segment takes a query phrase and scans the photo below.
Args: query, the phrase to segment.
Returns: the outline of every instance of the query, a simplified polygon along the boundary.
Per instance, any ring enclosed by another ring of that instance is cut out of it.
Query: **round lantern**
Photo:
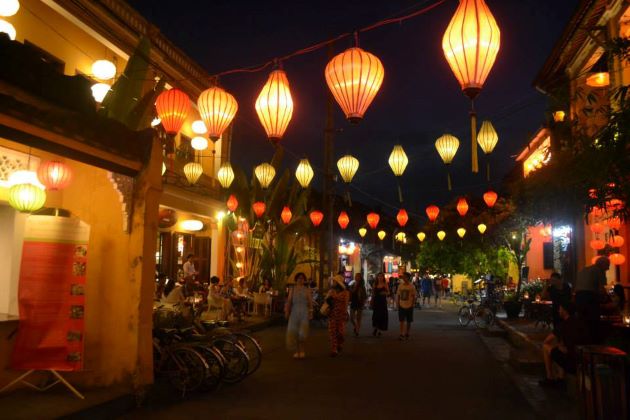
[[[382,241],[386,236],[386,232],[382,230],[377,233],[378,238]]]
[[[95,101],[95,102],[100,103],[102,102],[109,91],[110,91],[111,87],[109,84],[105,83],[95,83],[95,84],[91,86],[92,95]]]
[[[203,168],[201,164],[197,162],[189,162],[184,166],[183,171],[188,182],[192,185],[196,183],[199,179],[203,172]]]
[[[344,211],[343,211],[339,214],[338,219],[338,223],[341,228],[342,229],[346,229],[350,221],[348,214]]]
[[[230,162],[226,161],[226,162],[222,163],[217,173],[217,178],[224,189],[229,188],[233,181],[235,176],[233,169]]]
[[[457,229],[457,233],[460,238],[462,238],[464,237],[466,233],[466,229],[462,227],[461,227]]]
[[[215,142],[220,138],[225,130],[232,121],[238,109],[238,104],[233,96],[220,87],[214,86],[202,92],[199,97],[197,103],[200,116],[207,128],[210,139]]]
[[[357,47],[347,49],[342,53],[335,56],[327,65],[325,69],[325,76],[327,84],[337,102],[342,109],[349,122],[358,123],[363,117],[367,109],[376,95],[383,81],[384,75],[384,69],[380,60],[376,56]]]
[[[191,130],[196,134],[200,136],[205,134],[206,132],[207,134],[207,129],[204,122],[201,120],[196,120],[191,123]]]
[[[30,183],[24,183],[11,186],[9,190],[9,205],[20,212],[29,213],[38,210],[45,204],[46,198],[46,192],[42,188]]]
[[[309,216],[312,223],[315,227],[318,227],[321,223],[324,217],[324,215],[321,211],[315,210],[310,212]]]
[[[192,148],[195,150],[201,151],[207,149],[208,147],[208,141],[205,137],[199,136],[195,136],[197,137],[192,138],[190,143]]]
[[[255,202],[254,204],[253,202],[252,208],[257,218],[260,218],[264,213],[266,209],[266,206],[264,202]]]
[[[604,220],[604,223],[611,229],[619,230],[621,226],[621,221],[619,217],[614,217]]]
[[[266,132],[269,139],[275,143],[281,139],[291,119],[293,111],[293,103],[286,73],[282,70],[273,70],[266,83],[263,87],[255,103],[255,108],[261,123]]]
[[[191,107],[190,99],[188,95],[179,89],[171,89],[163,92],[158,96],[155,105],[158,116],[161,120],[162,125],[167,133],[173,135],[177,134],[180,130],[188,115]]]
[[[289,224],[292,218],[292,213],[289,207],[287,206],[285,206],[282,211],[281,214],[281,218],[284,224]]]
[[[363,227],[358,230],[358,231],[361,238],[364,238],[365,237],[367,233],[367,229]]]
[[[462,197],[458,201],[456,207],[458,213],[462,217],[466,215],[469,209],[469,206],[466,199]]]
[[[10,23],[4,20],[0,19],[0,33],[4,33],[8,35],[9,39],[14,40],[15,40],[17,33],[16,35],[16,30],[14,26]]]
[[[605,248],[605,243],[603,240],[597,239],[593,239],[595,240],[591,240],[589,244],[592,249],[597,250],[601,250]]]
[[[398,224],[402,227],[403,227],[407,224],[409,219],[408,214],[405,209],[400,209],[396,217]]]
[[[618,266],[624,264],[626,259],[624,255],[618,253],[614,253],[610,255],[609,254],[609,259],[612,264]]]
[[[446,233],[444,231],[438,231],[437,234],[438,239],[442,242],[446,235]]]
[[[439,214],[440,211],[438,207],[434,205],[430,205],[425,210],[428,217],[431,222],[434,222],[437,218]]]
[[[350,155],[346,155],[338,160],[337,165],[339,171],[345,183],[350,183],[357,172],[359,165],[359,161],[354,157]]]
[[[377,213],[373,212],[372,212],[367,215],[367,220],[368,224],[372,229],[376,229],[380,220],[380,217]]]
[[[72,178],[72,172],[69,166],[62,162],[58,161],[47,161],[40,164],[38,171],[38,178],[46,187],[48,189],[53,191],[62,189],[68,186]]]
[[[605,229],[604,225],[602,223],[596,222],[597,223],[592,223],[589,227],[592,233],[598,234],[602,233]]]
[[[619,235],[612,235],[609,239],[609,244],[614,248],[620,248],[624,245],[625,241],[623,237]]]
[[[484,224],[482,223],[477,226],[478,231],[483,235],[486,231],[487,230],[487,226]]]
[[[17,0],[4,0],[0,1],[0,16],[7,17],[9,17],[15,15],[18,11],[20,7],[19,1]]]
[[[159,209],[158,218],[158,227],[163,229],[171,227],[176,224],[178,220],[177,213],[175,210],[168,208],[163,208],[163,207]]]
[[[230,195],[228,199],[226,204],[229,211],[234,212],[238,207],[238,201],[234,195]]]
[[[181,226],[183,230],[190,231],[199,231],[203,229],[204,225],[202,221],[194,219],[187,219],[189,220],[184,220],[181,222]]]
[[[310,164],[309,160],[305,158],[306,159],[301,159],[296,170],[295,175],[300,185],[304,188],[308,188],[312,179],[313,180],[314,172]]]
[[[447,167],[447,176],[448,186],[449,192],[452,188],[452,184],[450,174],[448,171],[448,167],[451,163],[458,149],[459,145],[459,141],[456,137],[449,134],[445,134],[436,140],[435,145],[437,151],[444,163]]]
[[[483,194],[483,198],[486,205],[490,208],[494,207],[495,204],[498,198],[498,194],[495,192],[491,190],[489,190]]]
[[[268,188],[274,178],[276,173],[275,168],[271,164],[267,163],[263,163],[255,167],[255,175],[261,186],[264,189]]]
[[[417,237],[421,243],[422,242],[425,240],[426,236],[427,235],[423,232],[419,232],[417,235]]]
[[[98,79],[103,80],[109,80],[115,77],[116,73],[116,66],[112,62],[108,60],[103,59],[101,60],[95,60],[91,67],[93,76]]]

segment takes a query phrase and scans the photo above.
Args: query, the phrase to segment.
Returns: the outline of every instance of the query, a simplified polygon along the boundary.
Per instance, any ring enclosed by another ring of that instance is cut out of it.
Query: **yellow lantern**
[[[367,233],[367,229],[363,227],[358,230],[358,231],[361,238],[364,238]]]
[[[110,91],[111,87],[109,84],[105,83],[95,83],[95,84],[91,86],[92,95],[95,101],[95,102],[100,103],[102,102],[109,91]]]
[[[461,227],[457,229],[457,233],[460,238],[462,238],[464,237],[466,233],[466,229],[462,227]]]
[[[357,172],[359,165],[359,161],[354,157],[350,155],[346,155],[338,160],[337,165],[339,171],[345,183],[350,183]]]
[[[437,234],[438,239],[441,241],[445,238],[446,234],[444,231],[438,231]]]
[[[400,185],[398,182],[398,178],[402,176],[408,164],[408,158],[401,145],[395,145],[389,157],[388,162],[394,174],[397,178],[399,198],[399,200],[402,204],[403,199]]]
[[[268,188],[274,178],[276,173],[275,168],[271,164],[267,163],[262,163],[256,167],[254,171],[255,175],[261,186],[264,189]]]
[[[92,68],[92,73],[97,79],[104,80],[109,80],[115,77],[116,73],[116,66],[112,62],[108,60],[103,59],[101,60],[96,60],[92,65],[91,70]]]
[[[566,114],[565,111],[561,110],[559,110],[552,113],[554,122],[563,122],[565,119]]]
[[[275,143],[281,139],[291,119],[293,111],[293,103],[286,73],[282,70],[273,70],[266,83],[263,87],[256,101],[255,106],[259,119],[265,130],[270,140]]]
[[[20,7],[19,0],[3,0],[1,1],[0,2],[0,16],[7,17],[9,17],[15,15],[18,11]]]
[[[192,122],[191,126],[191,130],[196,134],[200,136],[206,133],[207,129],[204,122],[201,120],[196,120]]]
[[[417,235],[417,237],[421,243],[422,242],[425,240],[426,236],[427,235],[423,232],[419,232]]]
[[[325,71],[326,82],[335,99],[342,109],[349,122],[356,124],[363,118],[364,114],[379,90],[384,78],[384,68],[380,60],[375,56],[358,47],[350,48],[334,57],[327,65]]]
[[[214,86],[202,92],[199,97],[197,102],[199,111],[201,118],[205,124],[209,134],[210,139],[214,142],[218,140],[234,118],[238,109],[238,104],[233,96],[220,87]]]
[[[20,212],[29,213],[38,210],[45,204],[46,198],[46,193],[43,188],[41,188],[31,183],[22,183],[11,186],[9,190],[9,205]]]
[[[477,139],[478,143],[485,155],[490,155],[496,146],[498,142],[498,135],[496,131],[490,121],[483,121]],[[487,180],[490,181],[490,165],[488,160],[487,163]]]
[[[404,242],[406,239],[406,233],[404,232],[398,232],[395,238],[400,242]]]
[[[186,178],[191,185],[195,184],[203,173],[203,168],[201,164],[197,162],[189,162],[184,166],[183,170]]]
[[[233,181],[235,176],[233,169],[230,162],[226,161],[226,162],[222,163],[217,173],[217,178],[224,189],[229,188]]]
[[[487,228],[488,227],[484,224],[482,223],[477,226],[477,227],[479,231],[482,235],[486,232]]]
[[[192,148],[199,151],[207,149],[208,145],[208,141],[205,137],[199,136],[195,136],[197,137],[192,138],[190,143]]]
[[[305,158],[306,159],[301,159],[296,170],[295,174],[298,181],[302,188],[308,188],[312,179],[314,175],[314,172],[310,164],[309,160]]]
[[[454,136],[449,134],[445,134],[438,138],[435,143],[435,146],[440,156],[444,163],[447,167],[447,176],[448,186],[449,192],[452,188],[452,184],[450,174],[448,171],[448,167],[452,162],[457,151],[459,146],[459,140]]]
[[[386,232],[382,230],[377,233],[378,238],[382,241],[386,236]]]
[[[16,30],[14,26],[10,23],[4,20],[0,19],[0,33],[4,33],[8,35],[8,36],[11,40],[15,40],[17,33],[16,35]]]

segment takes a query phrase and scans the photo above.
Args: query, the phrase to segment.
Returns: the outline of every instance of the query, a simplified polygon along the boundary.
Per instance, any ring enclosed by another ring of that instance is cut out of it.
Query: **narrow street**
[[[406,342],[398,341],[397,313],[390,310],[390,330],[380,338],[371,337],[371,312],[365,313],[362,334],[359,338],[349,336],[342,356],[330,358],[326,329],[312,328],[307,359],[302,361],[294,361],[284,347],[284,327],[275,327],[258,334],[265,352],[260,370],[240,384],[224,387],[216,393],[191,397],[184,401],[164,402],[165,398],[152,398],[147,407],[127,415],[128,419],[209,418],[234,419],[359,419],[411,418],[436,419],[533,419],[535,414],[472,328],[465,329],[458,326],[453,311],[425,309],[415,311],[411,339]]]

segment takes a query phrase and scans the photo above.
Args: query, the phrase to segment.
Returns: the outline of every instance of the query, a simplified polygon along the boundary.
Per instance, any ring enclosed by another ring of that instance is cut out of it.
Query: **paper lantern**
[[[439,214],[440,211],[438,207],[434,205],[430,205],[425,210],[428,217],[431,222],[434,222],[437,218]]]
[[[227,162],[222,163],[217,173],[217,178],[224,189],[229,188],[233,181],[235,176],[233,169],[230,162],[226,161]]]
[[[372,229],[376,229],[380,220],[380,217],[377,213],[373,212],[372,212],[367,215],[367,220],[368,224]]]
[[[310,164],[309,160],[305,158],[306,159],[301,159],[296,170],[295,175],[300,185],[304,188],[308,188],[312,179],[313,180],[314,172]]]
[[[109,91],[110,91],[111,87],[109,84],[105,83],[96,83],[91,86],[92,95],[95,101],[95,102],[100,103],[102,102]]]
[[[338,160],[337,165],[339,171],[345,183],[350,183],[357,172],[359,165],[359,161],[354,157],[350,155],[346,155]]]
[[[395,145],[389,157],[388,163],[392,170],[395,176],[399,177],[402,176],[408,164],[408,158],[401,145]]]
[[[466,233],[466,229],[462,227],[461,227],[457,229],[457,233],[460,238],[462,238],[464,237]]]
[[[183,230],[190,231],[198,231],[202,230],[204,225],[202,221],[193,219],[187,219],[189,220],[184,220],[181,222],[181,226]]]
[[[46,187],[48,189],[53,191],[62,189],[68,186],[72,178],[72,172],[69,166],[62,162],[58,161],[47,161],[40,164],[38,171],[38,178]]]
[[[604,52],[599,58],[592,67],[589,72],[586,79],[586,84],[591,87],[600,88],[610,85],[610,75],[608,67],[608,55]]]
[[[264,189],[268,188],[274,178],[276,173],[275,168],[271,164],[267,163],[263,163],[255,167],[255,175],[261,186]]]
[[[483,121],[479,132],[477,138],[478,143],[481,148],[485,154],[491,154],[498,142],[498,135],[496,131],[490,121]]]
[[[315,227],[318,227],[321,223],[324,217],[324,215],[321,211],[315,210],[310,212],[309,216],[312,223]]]
[[[398,232],[395,237],[396,240],[400,242],[404,242],[406,239],[406,233],[404,232]]]
[[[201,120],[196,120],[191,123],[191,130],[196,134],[201,136],[208,132],[204,122]]]
[[[425,240],[426,236],[427,235],[423,232],[419,232],[417,235],[417,237],[421,243],[422,242]]]
[[[97,60],[93,63],[91,68],[93,76],[98,79],[103,80],[109,80],[115,77],[116,73],[116,66],[110,60],[100,59],[102,60]]]
[[[238,104],[234,97],[223,89],[217,86],[214,86],[202,92],[199,97],[197,103],[200,116],[207,128],[210,139],[214,142],[218,140],[234,118],[238,109]]]
[[[367,233],[367,229],[363,227],[358,230],[358,231],[361,238],[364,238],[365,237]]]
[[[238,201],[234,195],[230,195],[228,199],[226,204],[229,211],[234,212],[238,207]]]
[[[487,230],[487,226],[484,224],[482,223],[477,226],[478,231],[483,235],[486,231]]]
[[[327,65],[325,69],[326,82],[336,101],[342,109],[349,122],[358,123],[363,117],[367,109],[376,95],[383,81],[384,75],[384,69],[380,60],[376,56],[357,47],[347,49],[342,53],[335,56]]]
[[[490,208],[494,207],[495,204],[498,198],[498,194],[495,192],[491,190],[489,190],[483,194],[483,198],[486,205]]]
[[[614,248],[620,248],[624,245],[625,241],[623,237],[619,235],[612,235],[609,239],[609,244]]]
[[[197,162],[189,162],[184,166],[183,170],[186,178],[191,185],[195,184],[203,173],[203,168],[201,164]]]
[[[173,135],[177,134],[180,130],[183,124],[187,118],[191,107],[190,99],[188,95],[179,89],[172,89],[162,92],[158,97],[155,104],[157,115],[161,120],[162,125],[167,133]]]
[[[606,219],[605,218],[604,223],[611,229],[619,230],[621,226],[621,221],[619,217],[611,217],[613,218]]]
[[[449,192],[452,188],[452,183],[448,167],[451,163],[458,149],[459,145],[459,141],[456,137],[449,134],[445,134],[436,140],[435,145],[437,151],[444,163],[447,167],[447,176],[448,186]]]
[[[30,183],[24,183],[11,186],[9,190],[9,205],[20,212],[29,213],[38,210],[44,206],[46,199],[46,192],[42,188]]]
[[[343,211],[339,214],[338,219],[338,223],[341,228],[342,229],[346,229],[350,221],[348,214],[344,211]]]
[[[18,11],[20,7],[19,1],[17,0],[4,0],[0,1],[0,16],[7,17],[9,17],[15,15]]]
[[[409,219],[408,214],[405,209],[400,209],[396,217],[398,224],[402,227],[403,227],[407,224]]]
[[[443,230],[437,232],[437,236],[440,241],[443,241],[444,237],[445,239],[446,234]]]
[[[553,112],[553,114],[552,114],[554,122],[563,122],[565,119],[566,114],[565,111],[561,110],[560,110]]]
[[[625,206],[625,203],[621,200],[615,198],[606,202],[606,210],[610,212],[618,211],[622,210]]]
[[[626,260],[625,256],[619,253],[614,253],[608,256],[611,264],[618,266],[624,264]]]
[[[466,215],[469,209],[469,206],[466,199],[462,197],[458,200],[456,207],[458,213],[462,217]]]
[[[591,240],[589,244],[592,249],[597,250],[601,250],[605,248],[605,243],[603,240],[597,239],[593,239],[595,240]]]
[[[195,136],[197,137],[192,138],[190,143],[192,148],[195,150],[201,151],[207,149],[208,147],[208,141],[205,137],[199,136]]]
[[[254,204],[253,202],[252,208],[257,218],[260,218],[264,213],[266,209],[266,206],[264,202],[255,202]]]
[[[592,233],[598,234],[602,233],[605,229],[604,225],[601,223],[597,222],[596,223],[592,223],[589,227]]]
[[[269,139],[275,143],[282,138],[291,119],[293,111],[293,103],[286,73],[282,70],[275,70],[271,72],[266,83],[263,87],[255,103],[255,108],[261,123],[266,132]]]
[[[16,30],[14,26],[10,23],[4,20],[0,19],[0,33],[4,33],[8,35],[9,39],[13,40],[14,41],[16,37]]]
[[[281,220],[282,220],[284,224],[289,224],[292,218],[292,213],[289,207],[287,206],[285,206],[282,211],[281,214]]]
[[[386,236],[386,232],[382,230],[377,233],[378,238],[382,241]]]

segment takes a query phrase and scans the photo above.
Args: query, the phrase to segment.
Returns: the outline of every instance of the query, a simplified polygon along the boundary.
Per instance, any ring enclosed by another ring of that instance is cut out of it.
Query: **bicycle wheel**
[[[213,340],[212,344],[221,354],[225,359],[225,374],[223,378],[224,382],[232,384],[240,381],[246,377],[249,369],[249,359],[247,354],[243,348],[237,343],[226,338],[218,338]]]
[[[218,350],[217,350],[207,343],[196,343],[191,346],[203,356],[208,366],[208,370],[207,375],[202,385],[202,390],[215,390],[219,388],[225,375],[225,360]]]
[[[262,348],[256,339],[249,335],[241,332],[234,332],[233,335],[240,345],[245,351],[249,358],[249,362],[248,375],[252,374],[260,367],[262,360]]]
[[[468,306],[464,305],[459,309],[458,314],[458,319],[461,326],[466,326],[470,323],[471,319],[470,313],[470,309]]]
[[[165,364],[165,372],[170,382],[174,388],[183,393],[197,390],[203,383],[207,375],[208,366],[201,354],[191,348],[183,347],[178,347],[171,351]]]
[[[474,312],[474,322],[477,328],[487,329],[492,323],[494,317],[492,312],[489,307],[481,306]]]

